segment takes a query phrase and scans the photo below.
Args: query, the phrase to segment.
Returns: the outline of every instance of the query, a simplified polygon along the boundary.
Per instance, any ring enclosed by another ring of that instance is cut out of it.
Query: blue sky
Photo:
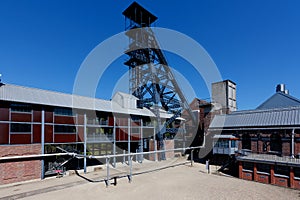
[[[232,79],[237,85],[237,100],[239,109],[251,109],[256,107],[274,93],[276,84],[284,82],[291,95],[300,98],[299,76],[300,72],[300,1],[292,0],[191,0],[184,1],[168,0],[163,1],[153,0],[140,0],[139,3],[158,17],[156,26],[172,29],[183,33],[191,37],[203,46],[213,59],[222,75],[223,79]],[[0,0],[0,71],[3,75],[2,80],[7,83],[63,92],[72,93],[73,85],[76,74],[81,64],[90,51],[107,38],[124,30],[124,18],[121,13],[133,1],[121,0],[86,1],[66,0]],[[128,70],[122,63],[125,58],[120,58],[110,66],[104,79],[100,81],[96,97],[110,99],[115,82]],[[202,79],[191,74],[187,71],[184,75],[190,82],[193,88],[197,88],[196,95],[200,98],[207,99],[209,95]],[[182,71],[189,64],[180,58],[167,54],[168,63],[177,70]]]

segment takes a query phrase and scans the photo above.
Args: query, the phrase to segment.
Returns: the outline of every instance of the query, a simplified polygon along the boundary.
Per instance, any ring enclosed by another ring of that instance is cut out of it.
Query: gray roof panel
[[[273,95],[259,106],[255,109],[272,109],[276,108],[293,107],[300,106],[300,100],[288,94],[286,94],[282,92],[277,92]]]
[[[71,108],[89,110],[95,110],[99,111],[112,112],[124,114],[131,114],[143,116],[147,116],[154,117],[155,115],[149,110],[145,108],[141,109],[135,108],[137,109],[127,109],[115,104],[110,101],[99,99],[81,96],[50,91],[13,85],[9,84],[5,84],[0,87],[0,100],[6,101],[28,103],[33,104],[54,106]],[[125,94],[129,96],[129,94]],[[135,97],[131,98],[134,99]]]
[[[210,129],[229,128],[257,127],[264,127],[287,126],[300,126],[300,106],[298,107],[282,108],[276,109],[258,110],[238,112],[234,112],[230,114],[226,115],[216,115],[212,121],[210,125]]]

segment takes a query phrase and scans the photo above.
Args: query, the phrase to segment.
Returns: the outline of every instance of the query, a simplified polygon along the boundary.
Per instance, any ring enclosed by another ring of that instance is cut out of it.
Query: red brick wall
[[[300,152],[300,143],[299,142],[295,142],[295,155],[299,154]]]
[[[253,179],[253,173],[252,172],[248,172],[242,171],[242,179],[247,180],[248,180],[252,181]]]
[[[295,189],[299,189],[300,191],[300,180],[294,180],[294,185],[293,185]]]
[[[257,173],[257,181],[262,183],[269,184],[270,182],[270,175]]]
[[[290,146],[291,143],[289,142],[283,142],[282,145],[282,155],[285,156],[290,156],[291,155]]]
[[[289,179],[289,178],[280,177],[274,176],[274,184],[279,186],[288,187]]]
[[[0,184],[6,184],[23,181],[42,178],[41,177],[41,161],[37,160],[27,160],[29,161],[8,162],[4,163],[0,163]],[[17,156],[23,155],[40,154],[41,152],[41,145],[36,144],[34,145],[23,145],[1,146],[0,149],[0,157]]]

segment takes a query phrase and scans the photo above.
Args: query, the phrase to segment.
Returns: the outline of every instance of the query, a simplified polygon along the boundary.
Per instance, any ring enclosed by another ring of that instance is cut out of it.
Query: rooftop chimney
[[[278,84],[276,87],[276,92],[281,92],[285,94],[289,94],[289,92],[286,88],[285,90],[285,84]]]

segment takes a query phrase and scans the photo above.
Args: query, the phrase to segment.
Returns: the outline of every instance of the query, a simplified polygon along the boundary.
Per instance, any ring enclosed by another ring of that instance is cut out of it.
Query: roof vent
[[[276,87],[276,92],[281,92],[285,94],[289,94],[289,90],[285,89],[285,84],[278,84]]]
[[[5,85],[2,83],[2,74],[0,74],[0,86],[1,86]]]
[[[281,92],[285,93],[285,84],[278,84],[276,87],[276,92]]]

